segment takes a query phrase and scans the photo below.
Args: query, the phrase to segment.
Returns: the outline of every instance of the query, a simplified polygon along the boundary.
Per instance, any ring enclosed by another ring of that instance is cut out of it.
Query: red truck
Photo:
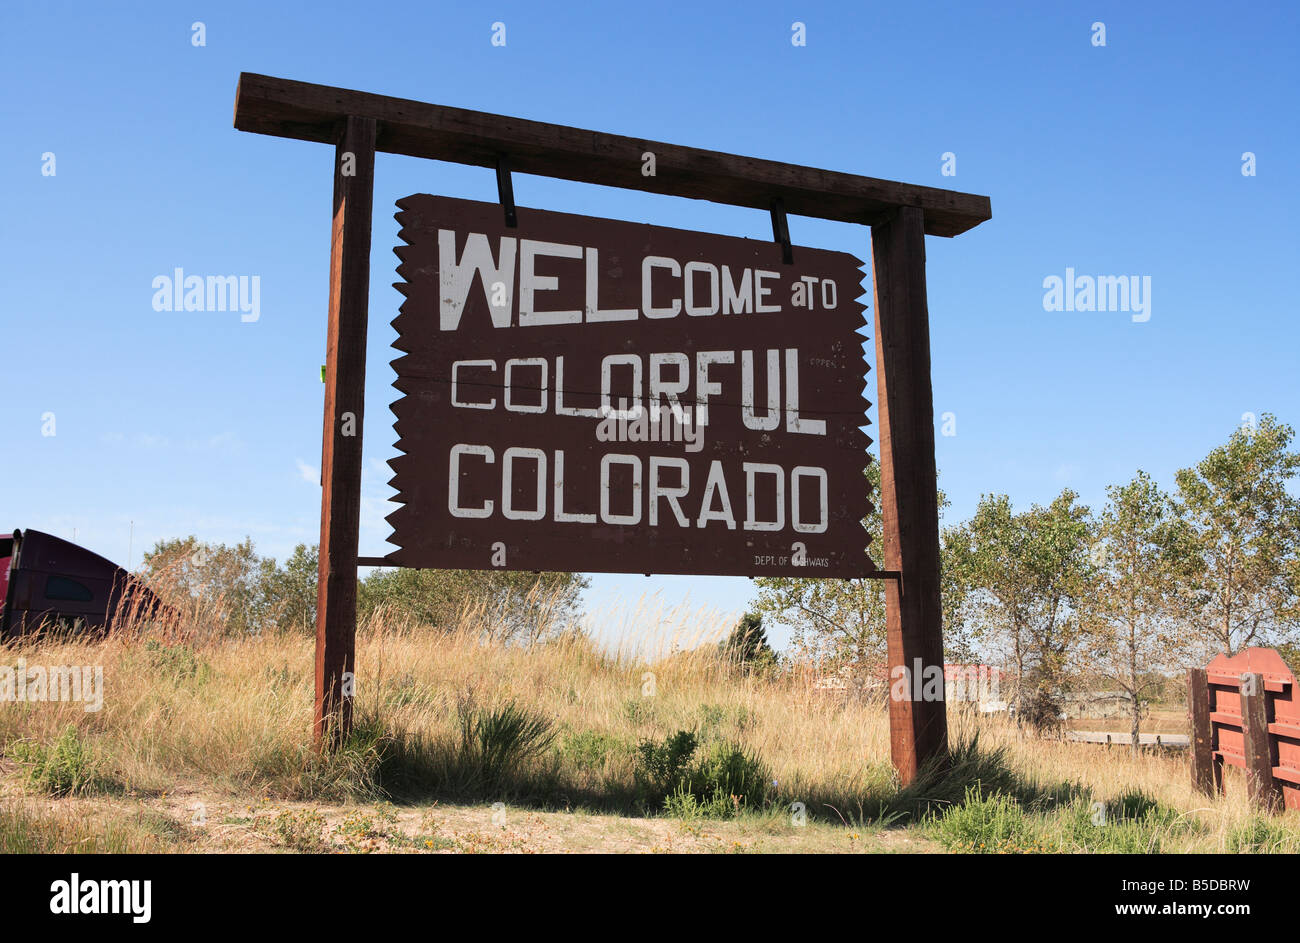
[[[161,604],[156,596],[123,568],[84,548],[55,536],[29,529],[13,531],[12,536],[0,537],[0,641],[36,632],[43,627],[62,627],[74,630],[103,632],[111,627],[114,619],[125,607],[145,609],[154,614]]]

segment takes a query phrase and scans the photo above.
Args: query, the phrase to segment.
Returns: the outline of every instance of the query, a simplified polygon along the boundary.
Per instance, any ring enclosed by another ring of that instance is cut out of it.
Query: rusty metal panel
[[[792,264],[783,266],[779,244],[520,207],[517,228],[506,228],[501,205],[417,194],[399,201],[402,310],[397,318],[395,427],[401,456],[391,461],[399,509],[389,516],[397,549],[386,562],[409,567],[652,573],[857,577],[872,573],[862,521],[868,511],[866,412],[861,261],[850,254],[795,246]]]

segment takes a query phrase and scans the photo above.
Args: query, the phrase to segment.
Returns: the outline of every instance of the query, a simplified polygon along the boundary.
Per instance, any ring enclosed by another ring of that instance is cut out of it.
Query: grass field
[[[340,752],[321,758],[310,744],[313,640],[290,634],[238,639],[125,635],[100,642],[48,641],[0,650],[0,664],[103,666],[103,709],[87,712],[82,703],[0,703],[0,852],[24,851],[761,852],[1250,852],[1300,850],[1300,815],[1260,817],[1247,808],[1241,783],[1230,779],[1228,797],[1210,801],[1190,789],[1185,757],[1032,739],[1002,719],[952,714],[953,767],[900,790],[889,763],[886,708],[815,690],[799,672],[768,680],[747,676],[718,657],[713,646],[642,658],[607,654],[580,634],[525,648],[488,641],[472,622],[449,634],[376,620],[358,633],[357,731]]]

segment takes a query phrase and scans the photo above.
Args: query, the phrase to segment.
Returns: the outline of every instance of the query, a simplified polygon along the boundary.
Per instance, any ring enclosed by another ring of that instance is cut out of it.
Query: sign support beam
[[[892,760],[904,785],[914,780],[925,762],[942,759],[947,753],[946,707],[943,698],[943,660],[938,513],[925,256],[923,210],[902,206],[891,220],[871,227],[875,292],[875,334],[879,421],[877,435],[880,453],[884,569],[901,573],[899,580],[886,580],[887,640],[891,684],[890,715]],[[899,667],[907,683],[904,697],[894,697]],[[937,698],[928,682],[935,668],[938,672]]]
[[[351,695],[344,676],[353,671],[357,566],[382,562],[357,556],[367,300],[375,151],[495,168],[506,153],[513,171],[769,210],[778,199],[787,213],[871,226],[877,306],[875,311],[885,564],[886,589],[890,664],[916,674],[917,666],[942,669],[937,500],[928,323],[924,268],[924,234],[953,237],[992,217],[987,197],[551,124],[255,74],[240,73],[233,126],[247,132],[336,144],[336,155],[322,479],[323,484],[317,634],[315,733],[319,744],[337,740],[351,725]],[[948,744],[941,682],[938,700],[912,696],[891,703],[891,751],[902,780],[909,783],[926,761],[944,756]],[[910,693],[924,691],[925,677],[911,677]]]
[[[322,502],[319,558],[314,718],[313,735],[318,745],[336,745],[351,729],[353,686],[346,683],[355,670],[355,633],[366,348],[376,120],[349,116],[342,120],[335,156],[322,462]]]

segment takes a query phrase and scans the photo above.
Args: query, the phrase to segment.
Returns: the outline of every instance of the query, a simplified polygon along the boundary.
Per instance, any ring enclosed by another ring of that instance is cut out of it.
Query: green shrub
[[[725,819],[734,817],[740,810],[739,805],[733,797],[715,791],[709,799],[700,798],[684,784],[665,799],[664,810],[667,814],[677,818],[692,820],[704,818]]]
[[[609,756],[624,753],[628,746],[626,742],[612,735],[588,730],[567,734],[561,744],[559,752],[573,768],[599,771],[604,769]]]
[[[100,762],[88,745],[83,742],[76,726],[68,725],[51,745],[28,740],[21,740],[11,744],[8,750],[13,759],[27,767],[27,782],[30,787],[53,796],[90,795],[119,791],[121,785],[102,772]]]
[[[328,850],[328,844],[322,837],[322,832],[326,824],[323,814],[311,809],[302,810],[282,810],[269,823],[272,837],[280,844],[295,851],[303,853],[320,853]]]
[[[659,807],[670,794],[674,792],[687,776],[688,766],[694,754],[697,744],[696,735],[690,731],[680,730],[661,741],[648,738],[638,744],[634,760],[634,779],[638,799],[646,806]]]
[[[1159,853],[1164,850],[1170,839],[1203,828],[1194,818],[1182,815],[1139,790],[1131,789],[1104,803],[1091,801],[1086,797],[1077,797],[1063,812],[1063,842],[1070,846],[1066,850],[1094,853],[1145,854]]]
[[[647,807],[662,808],[671,814],[689,818],[702,817],[732,817],[741,809],[760,807],[767,798],[771,774],[758,757],[737,744],[727,741],[716,741],[701,751],[694,732],[680,730],[662,741],[647,739],[638,745],[634,768],[638,799]]]
[[[186,644],[164,645],[150,638],[145,644],[142,651],[146,661],[155,672],[179,684],[186,681],[194,681],[199,684],[205,683],[212,675],[211,666]]]
[[[1273,819],[1265,817],[1254,817],[1245,824],[1232,830],[1227,836],[1226,849],[1229,853],[1238,854],[1278,853],[1294,854],[1300,851],[1300,835],[1294,830],[1294,822],[1291,829]]]
[[[511,783],[526,764],[548,752],[558,735],[551,720],[530,713],[512,702],[494,709],[480,709],[462,706],[460,713],[460,738],[456,759],[461,772],[481,790],[495,793]]]
[[[1035,821],[1014,798],[1000,792],[984,795],[976,784],[967,788],[964,802],[949,808],[940,815],[931,814],[927,821],[926,830],[949,850],[972,853],[1017,853],[1051,851]]]
[[[767,796],[772,774],[758,757],[737,744],[725,741],[712,744],[691,768],[688,784],[697,799],[707,803],[720,796],[729,800],[735,808],[761,806]]]

